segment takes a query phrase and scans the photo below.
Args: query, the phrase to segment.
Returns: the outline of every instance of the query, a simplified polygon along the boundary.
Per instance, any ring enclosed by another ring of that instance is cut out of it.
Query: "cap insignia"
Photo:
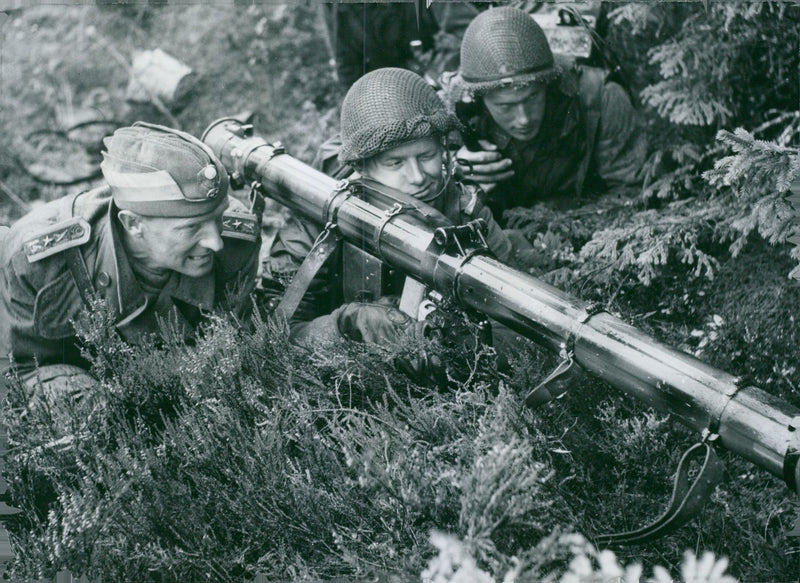
[[[212,163],[204,167],[198,172],[197,179],[199,187],[205,190],[207,199],[211,199],[217,196],[219,192],[218,176],[218,172],[216,168]]]

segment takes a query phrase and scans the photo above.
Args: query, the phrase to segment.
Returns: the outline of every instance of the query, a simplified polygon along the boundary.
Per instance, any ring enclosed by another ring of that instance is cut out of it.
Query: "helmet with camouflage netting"
[[[458,120],[448,112],[433,88],[414,72],[398,68],[382,68],[364,75],[350,88],[342,104],[341,121],[342,146],[339,155],[340,163],[351,163],[369,158],[405,143],[431,136],[446,136],[450,131],[461,128]]]

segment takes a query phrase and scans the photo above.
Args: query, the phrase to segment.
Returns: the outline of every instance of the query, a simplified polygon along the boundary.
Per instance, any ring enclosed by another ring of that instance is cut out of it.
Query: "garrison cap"
[[[542,29],[528,13],[517,8],[507,6],[488,9],[482,12],[470,22],[463,36],[460,55],[460,72],[466,88],[474,95],[480,95],[504,87],[521,87],[534,83],[546,84],[560,76],[562,70],[556,64],[548,41]]]
[[[159,125],[136,122],[133,126],[117,129],[112,136],[103,140],[107,151],[103,152],[102,172],[111,189],[113,200],[117,207],[123,210],[130,210],[145,216],[162,217],[193,217],[211,212],[227,200],[229,181],[225,168],[207,145],[189,134]]]

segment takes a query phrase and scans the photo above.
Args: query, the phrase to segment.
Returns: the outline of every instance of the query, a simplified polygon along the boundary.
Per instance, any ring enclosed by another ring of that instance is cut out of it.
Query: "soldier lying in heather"
[[[95,296],[103,299],[113,314],[116,332],[130,343],[148,342],[159,329],[159,320],[168,321],[189,337],[208,311],[220,306],[243,314],[249,304],[246,296],[254,286],[260,242],[258,217],[250,213],[230,211],[227,171],[206,145],[188,134],[160,126],[140,123],[117,130],[106,142],[102,171],[107,184],[94,190],[56,200],[39,207],[0,234],[0,373],[5,373],[14,365],[32,391],[81,392],[96,382],[86,370],[72,323]]]

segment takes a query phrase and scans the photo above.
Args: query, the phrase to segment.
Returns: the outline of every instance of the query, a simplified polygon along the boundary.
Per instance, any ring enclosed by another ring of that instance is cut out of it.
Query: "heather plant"
[[[427,540],[431,531],[449,532],[458,539],[463,581],[500,580],[515,572],[518,580],[574,581],[613,573],[637,573],[568,532],[576,529],[589,535],[634,526],[657,513],[669,489],[669,472],[679,452],[670,442],[688,443],[685,434],[667,424],[667,419],[618,396],[590,397],[604,386],[586,379],[561,400],[534,412],[522,406],[520,394],[545,373],[551,361],[535,350],[521,351],[508,378],[491,370],[491,355],[474,354],[472,374],[451,376],[448,385],[411,379],[397,362],[409,352],[348,343],[314,351],[288,344],[283,325],[258,318],[249,331],[223,315],[212,317],[196,341],[188,344],[165,322],[161,339],[141,348],[128,345],[115,335],[102,303],[77,325],[100,385],[91,398],[77,401],[61,398],[31,408],[20,386],[13,387],[6,416],[12,448],[6,458],[12,501],[26,512],[10,529],[17,555],[10,574],[19,579],[43,577],[63,568],[96,579],[158,581],[199,580],[246,580],[261,572],[273,579],[294,580],[341,575],[360,579],[391,571],[401,580],[414,580],[434,553]],[[679,536],[656,553],[639,551],[650,566],[663,562],[665,551],[679,558],[688,540]],[[741,491],[724,489],[716,505],[717,525],[740,503]],[[762,512],[787,512],[775,506]],[[431,341],[418,347],[431,352]]]
[[[376,569],[418,571],[427,555],[427,532],[434,527],[458,533],[486,565],[498,562],[508,553],[533,543],[553,529],[560,504],[549,467],[534,451],[547,439],[530,440],[517,395],[490,372],[452,381],[448,391],[408,381],[391,352],[348,345],[322,353],[289,345],[282,327],[259,318],[249,332],[222,315],[211,319],[196,342],[186,344],[165,321],[163,340],[134,348],[117,337],[105,309],[100,305],[77,325],[100,385],[89,398],[76,401],[63,396],[32,407],[22,386],[12,388],[7,422],[12,450],[7,459],[12,501],[24,510],[25,518],[11,528],[18,554],[11,573],[20,578],[37,578],[63,568],[90,576],[123,580],[234,580],[260,573],[279,578],[344,574],[364,575]]]

